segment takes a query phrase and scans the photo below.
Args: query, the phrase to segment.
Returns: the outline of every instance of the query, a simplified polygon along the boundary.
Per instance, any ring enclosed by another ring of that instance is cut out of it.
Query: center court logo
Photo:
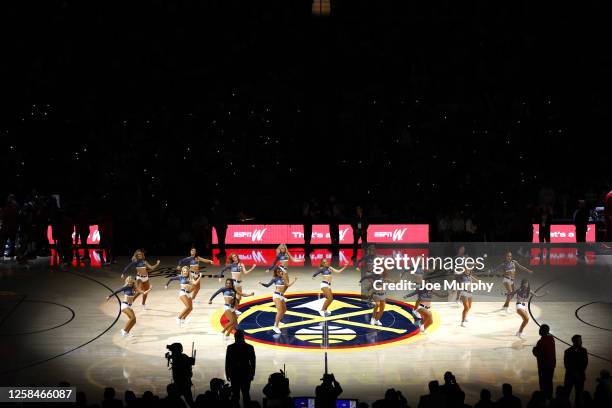
[[[399,301],[388,299],[384,315],[381,320],[382,326],[370,325],[372,306],[361,298],[359,293],[350,293],[334,294],[334,301],[328,309],[332,314],[328,317],[321,317],[318,312],[323,302],[317,293],[297,293],[287,295],[287,312],[283,319],[282,332],[279,336],[272,331],[276,310],[271,297],[266,297],[241,304],[239,309],[242,313],[239,318],[239,328],[244,330],[247,340],[257,343],[287,348],[320,350],[349,349],[395,344],[411,341],[418,337],[419,329],[414,323],[410,311],[412,305]],[[222,314],[214,318],[217,325],[225,323]]]

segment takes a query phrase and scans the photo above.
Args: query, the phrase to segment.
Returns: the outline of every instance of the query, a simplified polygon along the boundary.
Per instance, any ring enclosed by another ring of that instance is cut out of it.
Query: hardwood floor
[[[102,387],[111,386],[122,392],[127,389],[140,393],[146,390],[164,394],[170,375],[164,355],[167,343],[182,342],[188,354],[193,343],[198,352],[193,380],[196,394],[208,389],[208,381],[214,377],[224,377],[225,348],[232,340],[225,340],[219,332],[219,319],[223,299],[217,298],[211,306],[206,300],[221,284],[215,279],[205,279],[189,323],[179,327],[174,320],[182,306],[177,297],[177,285],[164,291],[165,276],[152,277],[153,289],[147,301],[148,308],[143,310],[138,299],[134,307],[138,319],[130,337],[124,338],[119,334],[126,321],[115,298],[105,301],[111,289],[122,287],[119,267],[102,268],[82,267],[62,271],[40,261],[26,268],[6,264],[0,265],[0,336],[3,364],[0,382],[4,385],[53,384],[63,378],[89,394],[92,401],[102,394]],[[352,330],[338,335],[338,341],[363,335],[363,342],[372,341],[371,345],[347,350],[328,350],[329,369],[344,387],[344,396],[369,401],[382,397],[387,388],[401,389],[413,407],[419,395],[425,393],[429,379],[441,379],[445,371],[452,370],[467,395],[467,401],[476,401],[481,387],[491,388],[496,398],[504,381],[512,383],[517,394],[526,397],[537,387],[536,362],[530,350],[538,339],[538,327],[533,320],[527,325],[525,341],[514,336],[520,322],[519,315],[501,313],[502,300],[499,291],[475,299],[467,328],[459,325],[461,308],[450,302],[435,302],[433,307],[436,324],[425,334],[412,335],[409,341],[378,344],[364,314],[364,324],[352,319]],[[531,314],[540,323],[547,322],[559,340],[569,342],[572,334],[583,334],[585,347],[592,353],[589,363],[587,387],[593,389],[599,370],[611,368],[612,350],[609,344],[612,325],[612,306],[603,295],[599,281],[582,279],[583,287],[556,282],[548,284],[548,290],[559,296],[550,301],[537,300],[531,304]],[[251,389],[258,397],[270,373],[285,368],[290,379],[292,395],[312,395],[324,369],[324,353],[306,348],[281,346],[253,341],[257,355],[257,374]],[[243,288],[256,291],[256,304],[264,304],[263,309],[243,314],[240,318],[265,328],[267,301],[272,292],[256,283],[269,277],[261,267],[244,278]],[[290,274],[299,278],[288,294],[319,293],[319,281],[311,279],[312,267],[291,268]],[[356,271],[348,269],[334,278],[333,291],[357,295],[360,290]],[[557,368],[554,382],[561,383],[563,374],[562,357],[566,345],[557,340]],[[301,338],[310,341],[319,321],[308,327]],[[298,322],[305,309],[289,308]],[[388,327],[399,327],[396,318],[387,317]],[[162,258],[162,265],[176,264],[176,258]],[[334,315],[343,311],[333,313],[328,322],[329,326],[341,324],[334,320]]]

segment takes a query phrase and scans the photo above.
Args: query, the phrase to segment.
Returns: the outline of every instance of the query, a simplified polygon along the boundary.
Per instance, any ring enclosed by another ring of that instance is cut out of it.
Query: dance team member
[[[515,289],[514,283],[516,275],[516,269],[517,267],[531,274],[534,272],[521,265],[515,260],[512,259],[512,254],[509,250],[506,254],[505,261],[496,267],[493,272],[496,272],[503,269],[503,278],[502,282],[507,293],[512,293]],[[507,296],[504,305],[502,306],[502,310],[505,310],[508,314],[512,313],[509,309],[509,304],[511,300],[511,297]]]
[[[434,272],[434,270],[429,269],[425,269],[420,266],[421,264],[420,260],[423,256],[419,255],[416,257],[417,261],[417,266],[414,271],[411,275],[413,276],[416,287],[421,287],[424,280],[426,280],[425,275],[429,272]],[[414,303],[414,308],[409,311],[415,320],[415,324],[422,325],[423,320],[420,314],[415,311],[419,305],[419,300],[417,299]],[[402,273],[402,280],[404,276]]]
[[[449,301],[454,298],[455,304],[460,307],[462,303],[461,296],[461,291],[457,290],[450,290],[449,293]],[[458,247],[456,258],[467,258],[465,246],[462,245]],[[454,281],[458,283],[462,282],[464,278],[463,277],[464,273],[456,270],[458,269],[454,269]]]
[[[360,284],[365,280],[371,280],[371,300],[374,305],[370,322],[371,325],[375,325],[382,326],[381,319],[384,313],[386,306],[386,298],[387,292],[381,289],[377,290],[374,286],[374,282],[378,280],[382,283],[387,283],[392,282],[397,283],[397,281],[390,280],[388,276],[388,271],[386,268],[382,274],[369,273],[362,277],[359,282]],[[422,322],[421,316],[417,314],[413,308],[408,308],[408,311],[413,318],[415,325],[420,326]]]
[[[192,293],[195,285],[200,283],[201,275],[195,278],[191,275],[190,270],[188,266],[182,266],[179,275],[170,278],[165,285],[165,289],[167,289],[170,283],[177,280],[180,282],[180,288],[178,294],[179,298],[185,307],[181,313],[176,318],[177,323],[180,325],[186,323],[186,319],[193,309]]]
[[[254,296],[254,292],[248,293],[249,294],[236,290],[233,279],[229,278],[225,280],[225,286],[217,290],[209,299],[209,304],[212,304],[213,299],[219,294],[223,294],[224,300],[224,315],[229,322],[223,327],[222,333],[227,340],[235,327],[238,325],[237,318],[235,311],[235,307],[237,295],[244,297]]]
[[[282,333],[279,327],[282,323],[281,320],[284,316],[287,310],[286,305],[286,299],[284,295],[287,289],[293,285],[297,280],[296,276],[291,283],[285,268],[279,265],[274,270],[274,275],[270,281],[271,282],[265,283],[259,282],[262,286],[269,287],[273,284],[275,286],[272,298],[276,308],[275,322],[272,330],[277,334]]]
[[[137,249],[131,259],[131,263],[124,268],[122,272],[121,278],[123,278],[131,267],[134,267],[136,271],[136,284],[140,292],[143,292],[142,307],[146,310],[146,301],[148,292],[152,289],[149,279],[148,271],[157,268],[160,264],[159,260],[153,265],[151,265],[146,261],[143,249]]]
[[[431,311],[431,305],[432,299],[434,295],[441,298],[447,295],[439,294],[435,291],[427,289],[418,289],[406,295],[405,294],[405,298],[409,298],[417,294],[417,305],[416,312],[421,320],[419,326],[421,333],[425,333],[425,331],[433,322],[433,317]]]
[[[473,297],[473,292],[471,288],[465,289],[466,285],[479,281],[472,273],[472,269],[466,269],[464,272],[459,278],[459,283],[463,285],[464,289],[459,292],[461,302],[463,305],[462,318],[460,326],[465,328],[468,321],[468,314],[472,306]]]
[[[121,303],[121,312],[125,314],[128,318],[128,321],[123,329],[121,329],[121,337],[131,336],[130,331],[136,323],[136,317],[132,307],[134,300],[140,295],[146,295],[151,289],[143,292],[137,287],[136,282],[130,275],[125,280],[125,286],[113,292],[107,297],[107,301],[112,297],[120,293],[123,293],[124,299]]]
[[[370,321],[370,325],[382,326],[380,319],[382,318],[386,305],[386,291],[381,289],[377,290],[374,286],[374,281],[380,281],[380,284],[387,282],[391,282],[388,277],[388,272],[386,268],[381,274],[368,273],[359,280],[360,285],[365,280],[369,280],[371,284],[368,296],[372,303],[374,304]]]
[[[192,247],[190,251],[190,256],[189,256],[178,261],[177,270],[181,267],[186,265],[189,266],[191,276],[194,280],[193,288],[192,293],[192,299],[195,303],[196,296],[200,290],[200,280],[201,274],[199,271],[200,268],[199,263],[205,263],[213,265],[214,263],[212,260],[206,259],[198,256],[196,248]],[[196,281],[197,278],[197,284]]]
[[[271,266],[266,269],[266,273],[267,272],[273,271],[277,265],[282,266],[287,270],[288,265],[289,261],[296,263],[301,262],[305,262],[305,259],[300,260],[292,256],[288,250],[286,244],[280,244],[276,250],[276,257],[274,261]]]
[[[372,298],[374,290],[372,286],[372,280],[369,275],[373,274],[374,261],[376,257],[375,248],[372,244],[367,248],[367,252],[360,258],[355,261],[355,268],[356,272],[360,273],[362,277],[360,283],[365,280],[369,280],[369,285],[366,289],[362,287],[362,299],[372,304],[373,308],[375,303]]]
[[[519,288],[511,292],[505,294],[508,298],[512,299],[512,297],[516,296],[516,311],[518,315],[522,318],[522,322],[516,334],[517,337],[524,339],[523,331],[529,321],[528,307],[528,303],[530,296],[541,297],[549,293],[547,292],[541,295],[537,295],[536,293],[531,291],[528,279],[523,279]]]
[[[356,269],[357,272],[361,272],[362,269],[360,265],[364,265],[362,266],[365,267],[364,273],[370,273],[373,271],[374,261],[376,257],[375,248],[374,244],[367,247],[367,253],[360,258],[355,261]]]
[[[327,310],[329,306],[333,300],[333,294],[331,288],[332,276],[332,272],[336,273],[340,273],[346,269],[347,265],[346,265],[339,269],[335,269],[329,265],[329,261],[327,259],[323,259],[320,264],[320,269],[312,275],[313,278],[322,273],[322,280],[320,286],[321,290],[325,297],[325,300],[319,313],[323,317],[331,315]]]
[[[230,253],[230,263],[226,266],[220,271],[220,276],[223,277],[226,270],[230,270],[234,284],[238,292],[241,293],[242,289],[242,282],[241,278],[243,273],[248,274],[255,269],[256,265],[257,264],[253,264],[251,268],[247,270],[243,263],[240,261],[239,256],[235,253]],[[236,303],[235,308],[239,305],[241,300],[241,296],[239,294],[236,299]],[[238,310],[235,310],[235,314],[239,316],[242,313]]]

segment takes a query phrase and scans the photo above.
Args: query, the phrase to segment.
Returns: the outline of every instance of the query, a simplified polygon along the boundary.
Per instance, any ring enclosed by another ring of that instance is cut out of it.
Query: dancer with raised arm
[[[209,304],[211,304],[215,297],[220,294],[223,294],[224,300],[224,314],[228,322],[223,328],[222,333],[225,339],[228,339],[233,330],[238,326],[238,319],[235,308],[237,296],[246,297],[253,296],[255,292],[245,293],[235,288],[233,279],[229,278],[225,282],[225,286],[217,290],[209,299]]]
[[[179,275],[170,278],[165,285],[165,289],[167,289],[170,283],[176,280],[180,281],[180,288],[178,294],[179,300],[184,304],[184,308],[176,318],[177,324],[181,325],[186,323],[186,319],[193,309],[192,293],[195,285],[199,283],[200,275],[196,278],[192,277],[188,266],[183,266]]]
[[[230,263],[223,268],[220,272],[220,276],[224,277],[224,273],[227,269],[231,272],[232,278],[235,287],[238,293],[242,293],[242,274],[246,275],[253,271],[257,265],[253,264],[250,269],[246,269],[244,265],[240,260],[239,256],[235,253],[230,253]],[[241,300],[241,296],[237,295],[235,308],[239,305]],[[235,314],[239,316],[242,313],[238,310],[235,310]]]
[[[136,282],[130,275],[125,280],[125,285],[112,293],[106,298],[107,302],[111,297],[123,292],[124,298],[121,302],[121,312],[125,314],[128,318],[128,321],[123,329],[121,329],[121,333],[122,337],[131,336],[130,332],[136,323],[136,317],[132,307],[134,301],[138,296],[147,294],[150,289],[143,292],[137,287]]]
[[[147,262],[145,258],[145,254],[143,249],[137,249],[131,259],[131,262],[123,269],[121,277],[122,279],[130,268],[134,267],[136,271],[136,284],[139,290],[143,293],[142,304],[143,309],[146,309],[146,302],[148,294],[152,288],[151,284],[150,284],[148,272],[157,268],[160,264],[159,260],[156,261],[155,265],[152,265]]]
[[[296,263],[301,262],[305,262],[305,258],[301,260],[293,257],[290,253],[286,245],[287,244],[280,244],[276,250],[276,257],[274,261],[270,267],[266,268],[266,272],[273,271],[277,265],[284,267],[286,271],[288,266],[289,261]]]
[[[192,294],[192,300],[197,303],[196,300],[197,295],[200,290],[200,280],[201,276],[200,267],[200,263],[203,263],[213,265],[214,261],[204,258],[197,255],[197,251],[195,247],[190,248],[190,256],[189,256],[178,261],[177,270],[179,270],[183,266],[189,266],[191,276],[194,280]]]
[[[433,290],[425,289],[418,289],[406,295],[405,294],[405,298],[409,298],[417,294],[417,305],[416,312],[420,318],[419,326],[421,333],[425,333],[425,331],[433,322],[433,316],[431,310],[431,305],[433,297],[434,296],[441,298],[447,296],[437,292]]]
[[[522,318],[522,322],[516,334],[517,337],[524,339],[523,332],[529,321],[528,304],[530,296],[541,297],[549,293],[547,292],[541,295],[536,294],[535,292],[531,291],[529,282],[527,279],[523,279],[519,288],[511,292],[505,294],[507,298],[513,299],[512,297],[516,296],[516,311],[518,315]]]
[[[472,275],[472,269],[466,268],[463,274],[459,276],[458,283],[462,285],[463,289],[459,291],[460,300],[463,306],[461,325],[461,327],[466,327],[468,320],[468,314],[471,309],[473,300],[473,291],[470,287],[471,283],[476,283],[480,281]]]
[[[380,287],[383,283],[392,282],[388,276],[388,271],[386,268],[381,274],[369,273],[362,277],[359,282],[360,284],[366,280],[370,281],[367,297],[374,304],[370,321],[370,325],[382,326],[381,320],[386,306],[386,300],[387,294],[384,288]],[[416,321],[416,315],[413,315]]]
[[[513,261],[512,252],[508,251],[505,257],[505,261],[496,267],[493,272],[498,272],[496,271],[502,270],[503,276],[502,282],[507,293],[513,293],[515,289],[515,286],[514,282],[516,277],[516,269],[518,268],[524,270],[530,274],[534,273],[531,270],[521,265],[514,259]],[[502,310],[505,310],[508,314],[512,313],[509,309],[509,304],[512,298],[507,294],[505,302],[502,307]]]
[[[281,319],[282,319],[287,310],[286,305],[286,299],[284,295],[287,289],[297,281],[296,277],[291,283],[284,267],[279,265],[274,270],[274,275],[270,281],[267,283],[258,282],[263,286],[268,287],[274,285],[273,299],[276,309],[275,323],[272,329],[276,334],[282,333],[279,326],[282,325]]]
[[[332,313],[327,310],[329,306],[333,301],[333,294],[331,289],[332,277],[332,273],[340,273],[346,269],[347,265],[344,266],[339,269],[336,269],[330,266],[328,259],[323,259],[320,264],[319,270],[312,275],[313,278],[322,273],[322,280],[320,286],[321,290],[325,297],[325,300],[319,313],[323,317],[328,316]]]

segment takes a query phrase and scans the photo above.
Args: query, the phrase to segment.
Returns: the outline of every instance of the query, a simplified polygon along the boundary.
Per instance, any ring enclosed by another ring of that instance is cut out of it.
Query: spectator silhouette
[[[91,220],[88,206],[88,202],[83,202],[80,207],[77,216],[76,215],[75,236],[74,240],[75,244],[76,258],[79,259],[80,255],[79,249],[83,249],[83,256],[80,260],[86,261],[90,260],[87,241],[89,234],[89,225]]]
[[[10,243],[6,255],[9,258],[13,256],[15,247],[18,228],[18,219],[19,207],[14,195],[10,194],[7,198],[5,207],[1,209],[0,213],[1,217],[0,228],[0,255],[4,257],[5,246],[8,240]]]
[[[98,226],[100,237],[100,244],[101,258],[104,254],[106,258],[102,260],[105,266],[116,262],[114,256],[114,249],[115,245],[114,236],[113,220],[112,213],[106,208],[102,213],[98,221]]]
[[[372,408],[409,408],[406,399],[401,392],[391,388],[386,391],[385,394],[384,399],[378,400],[373,403]]]
[[[72,247],[72,237],[74,226],[72,219],[66,211],[61,211],[59,216],[57,238],[57,248],[60,261],[63,266],[68,266],[72,261],[73,256]]]
[[[550,228],[552,224],[552,211],[550,206],[543,205],[538,208],[536,217],[536,221],[538,221],[540,228],[539,226],[538,240],[541,242],[545,242],[550,243]]]
[[[151,391],[145,391],[142,396],[142,406],[144,407],[148,407],[152,406],[157,403],[159,399],[158,397],[154,395]]]
[[[565,387],[561,385],[558,385],[555,391],[555,397],[551,401],[549,408],[571,408],[571,403],[567,391]]]
[[[445,397],[440,388],[438,381],[434,380],[429,382],[428,386],[429,390],[429,394],[421,396],[418,403],[417,408],[443,408],[447,406],[447,402]]]
[[[310,247],[312,235],[312,230],[313,220],[311,207],[312,203],[309,201],[305,201],[302,205],[302,221],[304,233],[304,238],[305,250],[308,254],[311,248]]]
[[[342,388],[335,378],[333,374],[324,374],[321,380],[322,384],[316,387],[315,392],[315,408],[336,408],[336,401],[339,395],[343,392]]]
[[[458,400],[459,394],[461,390],[459,386],[456,382],[455,376],[450,371],[446,371],[444,375],[444,384],[440,387],[441,391],[444,395],[447,402],[449,406],[458,406]]]
[[[329,227],[331,246],[331,250],[333,254],[337,254],[340,240],[339,233],[340,213],[339,209],[339,205],[336,200],[334,196],[330,196],[327,209],[327,215]]]
[[[231,383],[232,397],[233,405],[238,406],[241,392],[243,399],[243,407],[248,407],[250,402],[250,386],[255,374],[256,366],[256,358],[253,346],[245,342],[243,331],[237,330],[235,333],[235,343],[227,347],[225,364],[226,378]]]
[[[360,238],[362,243],[362,248],[365,248],[367,244],[367,236],[368,222],[366,217],[365,217],[363,208],[359,204],[355,209],[355,214],[351,220],[351,226],[353,230],[353,246],[352,259],[357,259],[358,242]]]
[[[537,360],[539,383],[541,392],[543,392],[547,399],[551,399],[553,390],[553,377],[556,364],[555,345],[554,337],[550,333],[550,329],[548,325],[544,324],[539,328],[539,333],[541,337],[532,351]]]
[[[474,408],[492,408],[494,405],[492,401],[492,397],[491,392],[487,389],[482,389],[480,393],[480,399],[474,406]]]
[[[586,235],[588,226],[589,212],[585,200],[579,200],[578,203],[577,208],[574,213],[573,218],[575,227],[576,241],[577,243],[586,242]]]
[[[229,405],[231,400],[231,389],[228,393],[226,382],[222,379],[214,378],[210,380],[209,385],[210,389],[196,398],[196,406],[204,406],[208,408],[220,408]]]
[[[594,401],[592,396],[590,392],[586,391],[583,391],[581,398],[583,406],[583,407],[588,408],[594,407]]]
[[[521,408],[522,404],[520,399],[513,395],[512,386],[506,383],[502,385],[502,398],[496,402],[496,408]]]
[[[454,403],[453,401],[451,405],[452,407],[461,408],[471,408],[471,405],[465,403],[465,393],[461,390],[459,390],[455,396]]]
[[[163,399],[161,405],[165,408],[186,408],[187,404],[181,399],[181,395],[179,390],[174,383],[172,383],[167,385],[166,390],[167,388],[167,397]]]
[[[80,391],[76,393],[76,407],[79,408],[86,408],[88,407],[86,394],[84,392]]]
[[[124,397],[125,407],[128,408],[134,408],[136,407],[138,402],[135,393],[132,391],[128,390],[124,392]]]
[[[212,225],[215,229],[217,234],[219,249],[219,256],[226,256],[225,247],[225,243],[227,230],[228,214],[226,210],[224,205],[222,205],[218,199],[215,199],[211,208],[211,215]]]
[[[572,346],[565,350],[564,357],[564,364],[566,371],[564,381],[564,385],[566,389],[568,396],[572,393],[572,388],[575,388],[575,407],[582,407],[582,394],[584,390],[585,377],[585,373],[588,363],[588,354],[586,349],[582,345],[582,339],[580,335],[574,335],[572,338]]]
[[[267,399],[264,405],[268,408],[293,408],[293,402],[290,396],[289,380],[285,376],[282,370],[280,372],[271,374],[268,379],[268,382],[263,389],[263,393]]]
[[[597,380],[597,384],[594,395],[593,402],[593,406],[598,407],[609,407],[612,403],[612,378],[609,371],[604,369],[600,371],[600,375]]]
[[[547,401],[545,396],[542,391],[537,390],[533,392],[530,400],[527,405],[527,408],[545,408],[547,405]]]
[[[612,191],[609,191],[605,197],[604,204],[604,219],[605,229],[604,242],[612,242]]]
[[[115,398],[116,394],[115,389],[111,387],[108,387],[104,389],[104,391],[102,404],[102,408],[122,408],[123,406],[122,402],[118,399]]]

